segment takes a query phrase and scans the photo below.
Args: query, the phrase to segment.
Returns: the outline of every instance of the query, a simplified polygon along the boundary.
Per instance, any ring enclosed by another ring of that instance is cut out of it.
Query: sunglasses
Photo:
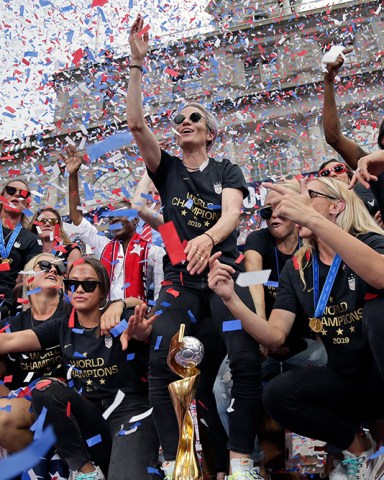
[[[49,272],[51,271],[52,267],[56,270],[57,275],[63,276],[66,272],[66,268],[64,264],[59,262],[57,263],[53,263],[47,260],[41,260],[37,262],[36,266],[39,266],[40,270],[48,273]]]
[[[326,168],[324,168],[318,172],[318,175],[322,177],[327,177],[333,172],[337,174],[341,174],[347,172],[347,168],[345,164],[339,163],[341,164],[337,164],[330,168],[324,167]]]
[[[321,192],[316,191],[309,189],[308,188],[308,193],[311,199],[312,198],[322,197],[327,198],[332,200],[336,200],[338,199],[334,197]]]
[[[59,220],[56,218],[40,218],[42,219],[38,219],[38,221],[45,225],[48,224],[51,226],[54,226],[59,223]]]
[[[198,123],[203,117],[201,113],[197,112],[194,112],[190,114],[189,119],[192,123]],[[187,117],[182,114],[179,114],[174,117],[173,121],[176,125],[180,125]]]
[[[64,281],[64,285],[66,289],[66,290],[74,292],[77,290],[80,285],[84,291],[84,292],[89,293],[94,292],[97,286],[97,285],[101,285],[101,282],[93,280],[86,280],[82,281],[71,279],[65,279]]]
[[[32,193],[27,190],[23,189],[18,189],[9,185],[5,186],[5,191],[8,195],[13,196],[18,195],[21,197],[26,199],[26,198],[30,197],[31,194]]]
[[[271,206],[267,206],[259,209],[258,212],[261,218],[265,220],[269,220],[272,216],[273,212],[273,210]]]

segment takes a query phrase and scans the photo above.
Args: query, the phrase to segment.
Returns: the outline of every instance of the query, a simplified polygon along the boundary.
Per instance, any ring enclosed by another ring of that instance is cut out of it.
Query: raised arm
[[[80,154],[75,147],[71,146],[66,147],[66,155],[62,157],[65,163],[67,171],[69,175],[69,184],[68,188],[69,192],[69,211],[72,222],[76,225],[80,224],[83,218],[83,215],[81,211],[78,207],[81,207],[81,204],[79,191],[78,172],[80,168],[82,163],[82,159]]]
[[[156,138],[145,122],[142,100],[142,94],[141,87],[143,63],[149,48],[148,40],[149,38],[148,31],[143,34],[144,20],[139,13],[131,28],[129,39],[131,49],[130,70],[126,104],[127,110],[127,124],[134,137],[139,149],[141,155],[146,165],[151,172],[155,173],[159,165],[161,157],[160,147]]]
[[[257,314],[261,317],[265,319],[266,318],[265,307],[265,300],[264,289],[263,285],[251,285],[249,288],[255,307]],[[263,270],[263,259],[259,252],[252,250],[247,250],[244,254],[244,260],[245,268],[247,272]]]
[[[31,329],[22,331],[10,333],[0,333],[0,355],[6,354],[13,352],[37,351],[41,350],[41,346],[37,336],[33,330]]]
[[[156,230],[158,229],[158,227],[164,223],[163,215],[159,213],[157,209],[148,207],[146,198],[142,196],[148,194],[152,181],[146,172],[138,183],[133,197],[132,202],[133,208],[137,210],[139,217],[143,220],[152,228]]]
[[[345,161],[351,168],[355,169],[359,158],[368,154],[354,141],[349,139],[342,133],[340,120],[338,114],[335,95],[335,79],[344,62],[343,58],[340,54],[335,62],[327,64],[327,71],[324,75],[324,94],[323,117],[323,125],[326,142],[331,146],[342,156]],[[350,53],[353,49],[345,49],[343,53]]]
[[[283,310],[273,310],[268,321],[264,318],[248,309],[235,292],[233,280],[231,276],[234,271],[230,266],[223,264],[218,260],[222,252],[217,252],[211,257],[209,262],[210,270],[208,277],[209,286],[216,294],[220,296],[224,303],[236,319],[240,319],[244,330],[252,336],[256,341],[272,350],[278,349],[285,341],[291,329],[295,319],[295,314],[291,312]]]

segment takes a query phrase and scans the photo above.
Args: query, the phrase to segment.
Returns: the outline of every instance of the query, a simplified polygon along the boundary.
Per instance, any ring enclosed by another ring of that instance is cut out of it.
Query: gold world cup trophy
[[[179,440],[173,476],[174,480],[203,480],[203,475],[195,449],[194,428],[192,417],[189,409],[198,387],[200,372],[196,367],[203,360],[204,354],[204,349],[203,345],[197,338],[188,336],[184,337],[185,325],[181,324],[179,331],[172,338],[168,355],[167,360],[169,366],[173,372],[181,377],[181,379],[170,383],[168,387],[172,400],[176,414],[179,427]]]

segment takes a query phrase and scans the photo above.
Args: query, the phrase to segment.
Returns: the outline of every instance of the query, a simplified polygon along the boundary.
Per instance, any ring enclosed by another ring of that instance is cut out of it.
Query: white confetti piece
[[[243,272],[238,275],[236,282],[236,284],[242,287],[259,284],[263,284],[267,282],[269,278],[271,271],[270,269],[266,270],[250,272]]]

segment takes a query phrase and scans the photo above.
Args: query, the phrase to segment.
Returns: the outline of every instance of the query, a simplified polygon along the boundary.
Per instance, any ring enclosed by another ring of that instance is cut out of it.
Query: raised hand
[[[344,59],[342,55],[338,55],[338,56],[335,62],[329,63],[326,64],[327,71],[325,74],[325,78],[329,81],[334,81],[344,63]],[[353,49],[351,48],[346,48],[343,50],[343,54],[347,54],[353,51]]]
[[[74,146],[70,145],[68,145],[65,149],[65,151],[66,155],[61,155],[62,158],[66,166],[67,172],[71,175],[77,174],[77,173],[81,166],[83,161],[82,156]]]
[[[131,49],[131,64],[141,65],[149,49],[149,36],[148,31],[141,35],[140,33],[144,27],[144,19],[139,13],[130,30],[129,41]]]
[[[221,255],[221,252],[218,252],[211,256],[209,260],[209,264],[210,270],[208,274],[208,284],[211,289],[225,301],[229,300],[233,297],[234,293],[234,282],[231,275],[234,273],[234,269],[228,265],[222,263],[218,260]]]
[[[153,322],[157,319],[158,315],[156,314],[149,318],[146,318],[145,315],[147,310],[147,306],[144,302],[141,306],[136,306],[133,314],[130,318],[128,324],[128,328],[121,334],[120,339],[121,344],[124,351],[128,347],[128,343],[130,339],[135,339],[141,341],[146,340],[150,335],[152,330],[152,326]]]

